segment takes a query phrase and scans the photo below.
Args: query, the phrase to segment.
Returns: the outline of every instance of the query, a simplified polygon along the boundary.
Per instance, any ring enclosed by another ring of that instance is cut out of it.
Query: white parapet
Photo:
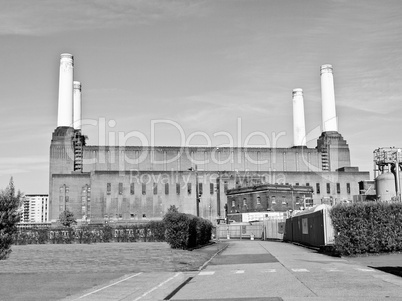
[[[74,81],[73,84],[74,89],[73,100],[73,121],[74,129],[81,130],[82,122],[82,104],[81,87],[81,83],[77,81]]]
[[[60,62],[59,85],[58,108],[58,116],[57,127],[66,126],[71,127],[73,123],[73,67],[74,69],[73,57],[72,55],[64,52],[61,56]]]
[[[332,65],[326,64],[321,66],[321,84],[322,106],[322,120],[323,132],[334,131],[338,132],[338,127],[336,111],[335,102],[334,82],[333,75],[333,70]]]
[[[299,88],[293,90],[292,94],[293,104],[293,142],[294,146],[306,146],[306,141],[305,136],[306,138],[305,124],[304,107],[303,90]]]

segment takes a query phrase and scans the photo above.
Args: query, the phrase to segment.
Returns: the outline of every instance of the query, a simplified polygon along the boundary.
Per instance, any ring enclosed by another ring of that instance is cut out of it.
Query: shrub
[[[189,233],[190,221],[187,215],[181,213],[175,212],[168,212],[164,217],[163,221],[165,225],[166,230],[165,231],[165,237],[166,241],[170,244],[171,248],[178,249],[186,249],[188,244],[189,237]]]
[[[213,229],[212,223],[208,220],[197,218],[197,245],[204,245],[208,243],[210,241],[212,233],[212,227]]]
[[[395,203],[370,202],[370,203],[341,204],[333,207],[330,212],[331,217],[335,232],[335,248],[341,255],[350,255],[368,253],[393,252],[402,250],[402,203]]]
[[[183,249],[187,249],[194,248],[200,245],[203,245],[209,242],[212,232],[212,224],[208,221],[198,217],[169,210],[167,214],[165,215],[163,220],[165,227],[165,240],[170,244],[171,248]]]
[[[153,241],[159,241],[157,242],[164,241],[165,241],[165,225],[163,221],[151,221],[148,225],[153,237]]]
[[[72,225],[77,223],[73,213],[67,210],[66,210],[62,212],[61,212],[59,216],[59,220],[62,225],[66,227],[70,227]]]

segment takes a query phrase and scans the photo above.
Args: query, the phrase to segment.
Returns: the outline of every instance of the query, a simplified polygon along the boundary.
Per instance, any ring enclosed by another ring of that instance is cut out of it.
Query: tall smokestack
[[[60,62],[59,85],[58,110],[58,117],[57,126],[59,127],[64,126],[71,127],[73,123],[73,74],[73,55],[64,52],[61,56]]]
[[[297,88],[299,89],[293,89],[292,95],[293,103],[293,141],[294,146],[306,146],[306,142],[305,135],[306,137],[305,127],[304,104],[303,93],[303,89]]]
[[[74,100],[73,105],[73,115],[74,129],[79,130],[81,130],[82,120],[82,106],[81,87],[81,83],[77,81],[74,81],[73,84],[74,89],[73,100]]]
[[[334,87],[333,70],[332,65],[326,64],[321,66],[321,84],[322,106],[322,120],[323,132],[327,132],[332,131],[338,132],[337,115],[336,117],[335,98]]]

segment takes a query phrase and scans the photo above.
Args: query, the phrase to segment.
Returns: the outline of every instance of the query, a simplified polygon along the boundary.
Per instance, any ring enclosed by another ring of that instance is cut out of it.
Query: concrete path
[[[315,300],[402,300],[402,278],[391,275],[339,258],[330,257],[302,247],[279,242],[251,241],[233,241],[221,255],[212,260],[208,266],[198,274],[170,300]]]

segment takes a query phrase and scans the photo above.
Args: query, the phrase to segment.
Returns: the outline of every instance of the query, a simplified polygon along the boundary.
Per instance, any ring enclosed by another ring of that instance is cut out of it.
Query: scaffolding
[[[392,172],[395,177],[395,187],[397,199],[401,201],[401,192],[400,177],[400,173],[402,169],[402,148],[388,147],[384,147],[373,150],[374,172],[374,179],[385,172]]]

